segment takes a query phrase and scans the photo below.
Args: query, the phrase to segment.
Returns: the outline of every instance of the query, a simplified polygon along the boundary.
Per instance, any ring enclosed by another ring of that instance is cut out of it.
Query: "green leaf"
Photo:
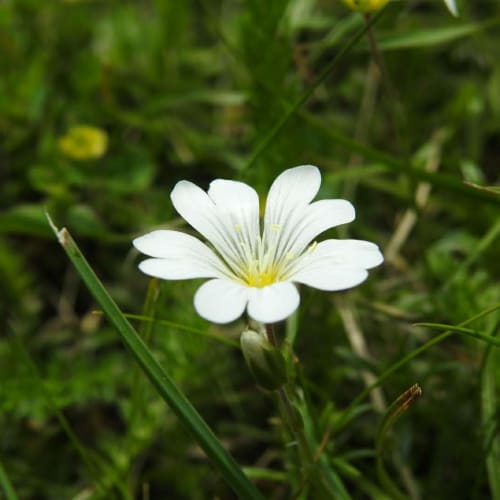
[[[500,386],[500,373],[498,369],[500,358],[499,352],[492,350],[491,345],[486,348],[481,371],[481,418],[488,444],[486,448],[486,466],[491,495],[492,500],[500,500],[500,445],[498,401],[498,390]]]
[[[46,223],[43,206],[36,204],[25,204],[12,207],[10,210],[0,214],[0,233],[7,233],[26,234],[40,236],[49,236],[50,232]]]
[[[6,500],[17,500],[18,498],[8,476],[1,462],[0,463],[0,484],[5,494]]]
[[[473,35],[485,30],[490,29],[500,24],[500,19],[498,18],[481,23],[471,23],[424,30],[420,30],[400,35],[394,36],[380,37],[378,41],[379,48],[382,50],[397,50],[427,47],[451,42],[464,37]]]
[[[446,330],[450,332],[459,333],[484,341],[491,345],[491,346],[500,347],[500,339],[491,336],[477,331],[475,330],[462,327],[444,324],[432,323],[417,323],[413,326],[419,326],[431,328],[435,329]]]

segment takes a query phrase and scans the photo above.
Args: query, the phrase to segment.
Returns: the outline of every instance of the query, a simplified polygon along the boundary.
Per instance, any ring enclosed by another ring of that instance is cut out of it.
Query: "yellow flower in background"
[[[107,150],[108,138],[107,133],[103,130],[96,127],[84,125],[78,125],[70,128],[67,133],[58,140],[58,147],[65,155],[73,159],[80,160],[94,159],[103,156]]]
[[[367,13],[377,11],[383,8],[391,0],[341,0],[345,5],[352,10],[359,11]],[[457,16],[459,15],[455,0],[443,0],[446,6],[452,15]]]
[[[390,0],[342,0],[345,5],[351,9],[356,11],[367,12],[374,12],[379,10],[383,8]]]

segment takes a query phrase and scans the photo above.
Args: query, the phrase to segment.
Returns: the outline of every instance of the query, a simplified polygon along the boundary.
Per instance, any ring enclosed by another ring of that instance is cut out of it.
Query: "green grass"
[[[459,2],[460,18],[450,16],[441,0],[393,1],[372,23],[380,54],[374,60],[362,15],[351,13],[341,3],[306,0],[200,1],[10,0],[0,5],[0,325],[0,423],[0,498],[91,498],[192,499],[245,497],[287,498],[439,498],[500,499],[499,412],[500,195],[500,48],[497,38],[500,8],[497,1]],[[190,231],[171,206],[169,194],[176,181],[187,178],[205,188],[214,177],[249,181],[263,197],[275,176],[286,168],[307,163],[320,166],[323,177],[320,198],[348,198],[356,206],[357,220],[323,236],[360,238],[379,243],[387,259],[362,286],[338,295],[302,288],[300,312],[275,330],[279,339],[287,339],[286,357],[297,387],[290,412],[303,422],[303,445],[310,448],[314,461],[301,470],[292,428],[283,421],[275,395],[257,388],[238,348],[244,320],[225,326],[212,325],[197,316],[191,303],[199,281],[151,283],[137,268],[138,257],[131,239],[158,226]],[[105,289],[100,296],[63,252],[45,219],[45,210],[72,235]],[[105,132],[106,151],[80,159],[60,143],[81,124]],[[402,413],[400,395],[417,382],[423,394]],[[112,297],[117,309],[111,314],[101,297]],[[129,349],[124,348],[120,331],[129,333]],[[373,60],[383,63],[381,75]]]

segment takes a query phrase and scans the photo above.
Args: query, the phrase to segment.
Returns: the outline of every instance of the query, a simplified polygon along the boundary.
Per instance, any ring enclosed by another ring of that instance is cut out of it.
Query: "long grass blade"
[[[449,43],[461,38],[474,35],[488,29],[494,28],[500,24],[500,18],[496,18],[480,23],[471,23],[454,26],[448,26],[437,29],[436,27],[426,30],[416,30],[409,33],[392,36],[379,39],[379,48],[384,51],[395,50],[413,49],[427,47],[433,47],[440,44]]]
[[[492,349],[490,344],[486,349],[483,360],[480,379],[481,381],[481,418],[487,445],[486,447],[486,467],[492,500],[500,500],[500,436],[499,432],[500,426],[500,419],[498,407],[498,391],[500,384],[500,378],[498,374],[498,364],[500,360],[500,353]]]
[[[413,326],[420,326],[429,328],[449,331],[451,332],[463,334],[483,341],[491,345],[496,347],[500,347],[500,339],[491,336],[477,331],[472,329],[456,326],[444,324],[434,323],[417,323]]]
[[[149,316],[126,313],[123,314],[126,318],[142,322],[154,323],[158,325],[172,328],[189,333],[205,337],[216,341],[237,349],[240,350],[240,343],[221,335],[209,332],[167,320],[149,317]]]
[[[0,486],[3,490],[5,494],[5,498],[8,500],[18,500],[17,494],[16,494],[11,482],[3,466],[2,462],[0,462]]]
[[[89,290],[119,334],[122,340],[144,372],[161,396],[192,434],[208,456],[219,470],[222,476],[240,498],[245,499],[263,499],[262,495],[248,479],[233,458],[224,448],[211,429],[162,367],[123,314],[106,290],[88,263],[70,234],[65,228],[58,230],[48,215],[49,222],[65,252]]]

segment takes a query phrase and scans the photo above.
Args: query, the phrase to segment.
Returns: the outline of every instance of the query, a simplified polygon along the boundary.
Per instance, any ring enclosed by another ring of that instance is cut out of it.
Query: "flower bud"
[[[381,9],[387,4],[389,0],[342,0],[345,5],[352,10],[359,11],[367,13],[369,12],[373,12],[377,11]]]
[[[286,365],[285,360],[281,352],[269,342],[264,334],[260,334],[252,330],[247,330],[242,333],[240,340],[243,355],[249,369],[259,386],[269,390],[276,390],[283,386],[286,382]]]

